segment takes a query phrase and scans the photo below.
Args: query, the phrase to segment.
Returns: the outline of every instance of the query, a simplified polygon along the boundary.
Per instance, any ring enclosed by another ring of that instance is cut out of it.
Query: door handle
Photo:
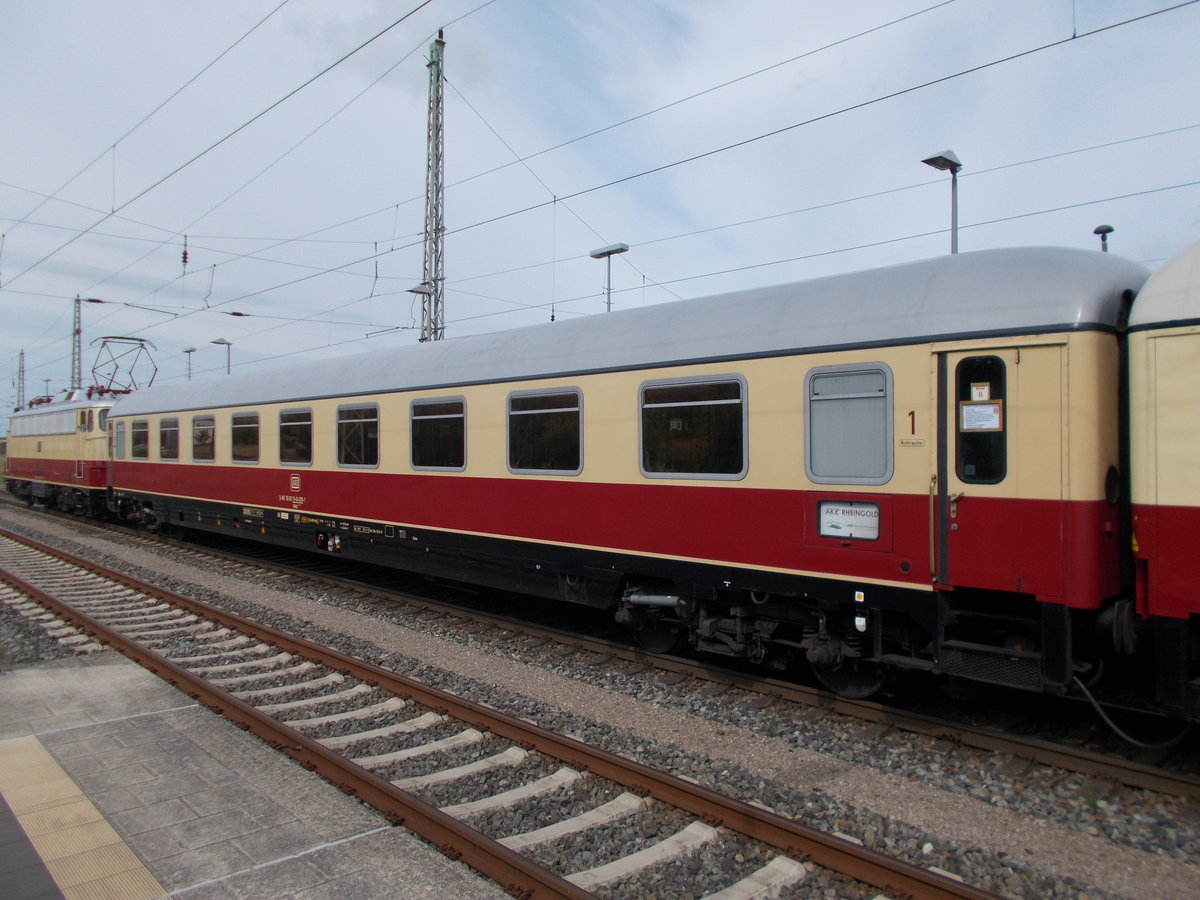
[[[950,510],[949,514],[951,518],[956,518],[958,502],[966,493],[964,490],[949,496],[949,506]]]

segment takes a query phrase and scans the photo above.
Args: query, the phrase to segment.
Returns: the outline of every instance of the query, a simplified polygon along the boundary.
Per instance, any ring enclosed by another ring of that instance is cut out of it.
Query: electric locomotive
[[[106,420],[113,401],[92,391],[76,390],[67,393],[60,401],[50,397],[38,398],[26,409],[14,411],[10,419],[4,475],[6,490],[30,504],[35,502],[83,515],[95,516],[104,513],[106,505],[108,453]]]

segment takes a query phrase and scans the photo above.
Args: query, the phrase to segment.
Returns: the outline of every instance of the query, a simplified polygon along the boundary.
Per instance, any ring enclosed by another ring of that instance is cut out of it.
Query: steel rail
[[[405,826],[437,847],[445,856],[460,861],[504,887],[511,895],[528,900],[585,900],[593,895],[381,778],[188,671],[172,661],[144,647],[13,574],[0,570],[0,580],[124,655],[290,758],[334,784],[341,790],[380,811],[391,824]],[[211,615],[219,610],[202,609],[203,605],[92,563],[80,566],[97,575],[184,607],[214,622],[243,629],[247,620]],[[1,530],[0,534],[78,566],[81,561]],[[257,638],[278,637],[268,629],[254,628]],[[329,654],[310,651],[314,661]],[[325,659],[336,668],[340,660]]]
[[[0,529],[4,536],[117,583],[176,604],[200,616],[396,694],[504,738],[528,750],[534,750],[698,816],[710,825],[727,827],[775,847],[791,857],[812,862],[898,896],[939,900],[996,900],[997,895],[818,830],[753,805],[446,692],[409,678],[153,585],[146,584],[123,573]],[[547,872],[563,885],[559,894],[542,883],[539,870],[536,886],[526,887],[535,867],[524,859],[445,814],[320,746],[287,726],[264,717],[254,709],[151,651],[128,647],[129,642],[118,633],[6,574],[5,581],[48,605],[151,670],[189,692],[195,690],[205,704],[261,735],[273,746],[337,784],[339,788],[374,806],[418,833],[450,855],[460,854],[463,861],[504,885],[532,892],[518,894],[529,898],[591,896]],[[501,878],[484,869],[484,865],[504,870]]]
[[[745,690],[811,706],[817,706],[862,720],[986,751],[1007,754],[1041,764],[1102,778],[1130,786],[1191,799],[1200,799],[1200,778],[1191,775],[1169,772],[1134,761],[1115,759],[1101,753],[1026,736],[1015,735],[987,726],[968,725],[867,700],[851,700],[821,690],[774,679],[744,675],[704,663],[685,660],[667,660],[662,668],[716,681],[724,681]]]
[[[873,701],[844,698],[822,689],[757,675],[749,675],[708,662],[656,654],[613,641],[526,621],[512,616],[464,608],[455,604],[388,590],[363,582],[214,548],[180,544],[186,548],[260,566],[284,573],[301,575],[386,600],[454,616],[482,624],[519,630],[527,635],[546,638],[590,651],[688,676],[811,707],[817,707],[854,718],[988,752],[1001,753],[1134,787],[1191,799],[1200,799],[1200,777],[1170,772],[1130,760],[1122,760],[1082,748],[1059,744],[1033,737],[1016,735],[989,726],[969,725]],[[171,546],[173,539],[158,538]]]

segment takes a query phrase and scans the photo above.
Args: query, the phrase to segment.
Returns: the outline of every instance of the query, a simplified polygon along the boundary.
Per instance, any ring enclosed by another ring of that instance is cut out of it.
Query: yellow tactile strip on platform
[[[132,900],[163,897],[166,892],[35,736],[0,741],[0,791],[48,871],[67,900]]]

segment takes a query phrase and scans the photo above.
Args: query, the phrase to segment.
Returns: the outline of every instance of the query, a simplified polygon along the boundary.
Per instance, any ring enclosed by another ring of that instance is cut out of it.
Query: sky
[[[933,257],[949,251],[950,178],[920,161],[950,148],[959,158],[959,252],[1030,244],[1100,249],[1093,228],[1111,224],[1110,250],[1154,268],[1200,236],[1200,66],[1195,65],[1200,3],[1157,0],[857,0],[839,4],[781,0],[261,0],[0,1],[0,366],[0,434],[17,399],[18,356],[25,351],[25,400],[69,386],[73,297],[104,301],[82,304],[83,381],[89,384],[106,335],[150,341],[133,374],[140,384],[193,378],[221,377],[228,359],[237,372],[410,344],[419,336],[423,245],[429,44],[442,28],[445,45],[445,322],[447,338],[605,313],[606,266],[589,252],[622,241],[631,249],[612,260],[612,308],[623,309]]]

